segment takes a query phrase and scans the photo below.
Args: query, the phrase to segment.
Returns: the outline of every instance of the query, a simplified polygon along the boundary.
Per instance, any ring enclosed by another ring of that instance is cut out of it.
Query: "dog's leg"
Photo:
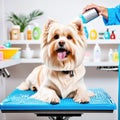
[[[73,98],[75,102],[82,103],[86,103],[90,101],[90,97],[94,96],[94,93],[92,91],[88,91],[85,85],[83,80],[82,79],[79,87],[76,91],[74,98]]]
[[[74,99],[75,102],[82,103],[86,103],[90,101],[91,94],[90,96],[89,93],[87,90],[83,90],[79,88],[80,89],[77,89]]]
[[[39,91],[30,97],[33,98],[46,102],[53,104],[56,104],[60,102],[60,99],[54,90],[46,87],[42,87],[44,88],[39,89]]]

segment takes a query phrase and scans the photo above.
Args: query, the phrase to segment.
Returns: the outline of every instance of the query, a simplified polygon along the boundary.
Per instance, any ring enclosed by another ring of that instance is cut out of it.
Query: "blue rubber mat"
[[[35,93],[36,92],[34,92],[30,90],[24,91],[16,89],[4,100],[1,102],[0,107],[1,110],[114,110],[116,109],[116,105],[108,94],[102,89],[98,88],[99,89],[89,89],[95,93],[95,95],[93,98],[92,96],[89,103],[82,104],[76,103],[70,98],[62,99],[61,98],[61,102],[58,104],[54,105],[47,103],[31,98],[29,97]]]

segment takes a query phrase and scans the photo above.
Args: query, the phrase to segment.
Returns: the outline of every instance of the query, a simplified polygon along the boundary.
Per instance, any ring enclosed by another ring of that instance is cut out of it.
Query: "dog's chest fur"
[[[56,92],[60,97],[64,98],[71,94],[71,93],[76,91],[79,86],[80,83],[82,78],[83,78],[84,74],[85,74],[85,70],[83,65],[79,66],[81,67],[76,68],[73,72],[74,72],[74,76],[70,76],[70,74],[66,74],[61,71],[55,71],[49,70],[49,72],[47,73],[49,73],[47,77],[48,77],[46,83],[45,81],[46,86],[47,86],[56,91]]]

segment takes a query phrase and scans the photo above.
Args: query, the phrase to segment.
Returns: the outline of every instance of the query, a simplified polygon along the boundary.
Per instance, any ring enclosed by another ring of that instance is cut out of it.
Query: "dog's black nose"
[[[66,44],[65,43],[64,41],[59,41],[59,43],[58,43],[60,47],[62,47]]]

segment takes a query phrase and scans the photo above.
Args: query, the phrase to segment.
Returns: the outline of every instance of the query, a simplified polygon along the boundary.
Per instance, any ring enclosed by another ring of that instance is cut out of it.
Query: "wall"
[[[3,35],[4,37],[3,33],[4,35],[3,29],[4,31],[3,24],[4,19],[3,19],[4,5],[3,0],[0,0],[0,9],[1,7],[0,14],[0,28],[1,26],[0,33],[0,44],[2,44],[4,39],[4,38]],[[0,102],[3,98],[3,83],[1,75],[0,78]],[[0,120],[2,119],[2,117],[3,113],[2,115],[0,110]]]
[[[1,2],[0,6],[1,10],[0,11],[0,27],[1,25],[0,34],[0,44],[2,44],[4,40],[4,30],[5,30],[4,26],[3,22],[4,24],[4,0],[0,0],[0,4]]]
[[[90,1],[84,0],[58,0],[31,0],[19,0],[21,1],[15,0],[4,0],[5,6],[5,15],[6,17],[9,12],[22,13],[27,14],[33,10],[35,9],[39,9],[43,11],[44,11],[44,15],[39,18],[41,19],[37,20],[40,23],[41,29],[48,17],[51,17],[65,24],[66,24],[74,20],[80,14],[82,9],[86,4],[93,3],[110,7],[112,7],[118,4],[119,2],[118,0],[114,0],[114,1],[107,0],[103,2],[102,0],[88,0]],[[85,81],[88,87],[91,88],[96,88],[101,87],[105,89],[112,97],[117,103],[117,82],[118,78],[117,76],[117,72],[107,72],[96,70],[96,68],[94,67],[87,67],[87,72],[85,77]],[[8,68],[11,74],[10,78],[6,80],[6,96],[20,84],[27,76],[32,70],[35,66],[38,66],[38,64],[22,64],[11,67]],[[117,110],[113,113],[107,114],[103,113],[97,114],[85,114],[81,117],[81,120],[117,120]],[[6,116],[7,120],[24,120],[22,119],[28,120],[32,120],[39,119],[33,114],[21,114],[16,114],[12,113],[14,114],[6,114]],[[94,27],[99,30],[103,30],[106,28],[103,23],[101,19],[103,19],[100,17],[98,18],[87,25],[90,30],[93,26]],[[79,120],[80,118],[76,117],[72,117],[71,120]],[[47,120],[46,116],[43,118],[38,118],[41,120]]]

